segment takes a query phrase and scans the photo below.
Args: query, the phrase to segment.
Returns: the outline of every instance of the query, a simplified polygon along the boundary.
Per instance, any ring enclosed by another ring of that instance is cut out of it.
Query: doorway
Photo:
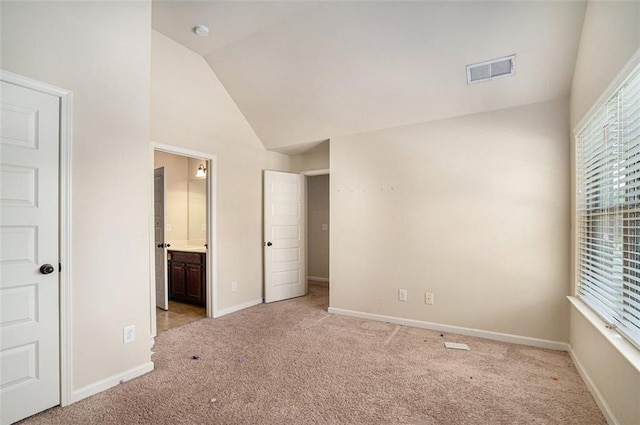
[[[329,258],[330,248],[329,241],[330,217],[329,198],[330,176],[327,171],[323,170],[318,173],[306,174],[307,236],[307,280],[309,291],[321,294],[328,294],[329,286]],[[328,306],[328,295],[327,297],[327,308]]]
[[[307,176],[307,242],[308,250],[307,279],[316,283],[320,283],[328,285],[329,281],[329,174],[323,175]]]
[[[153,253],[152,284],[152,335],[207,317],[213,317],[214,309],[216,272],[214,259],[215,255],[214,211],[215,199],[215,156],[160,144],[152,143],[153,151],[154,184],[152,220],[154,239],[152,246]]]

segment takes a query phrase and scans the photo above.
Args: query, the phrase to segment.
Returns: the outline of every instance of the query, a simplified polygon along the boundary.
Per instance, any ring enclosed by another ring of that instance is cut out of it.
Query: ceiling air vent
[[[475,64],[467,65],[467,80],[469,84],[486,81],[497,78],[507,76],[515,75],[515,55],[505,57]]]

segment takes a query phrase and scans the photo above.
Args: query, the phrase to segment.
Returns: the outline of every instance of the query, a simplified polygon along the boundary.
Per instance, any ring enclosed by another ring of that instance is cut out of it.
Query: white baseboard
[[[143,375],[154,370],[154,362],[149,362],[126,371],[101,380],[73,392],[73,398],[72,402],[76,402],[96,394],[102,392],[123,382],[125,382]]]
[[[248,302],[227,308],[223,309],[217,311],[214,317],[216,318],[242,310],[253,306],[258,305],[263,303],[263,299],[262,298],[254,300]]]
[[[307,280],[310,280],[320,282],[324,282],[328,283],[329,282],[329,278],[320,277],[312,276],[307,276]]]
[[[606,420],[609,425],[619,425],[619,424],[609,406],[595,384],[578,358],[573,350],[570,350],[569,352],[575,366],[584,382],[591,393],[596,403],[605,417]]]
[[[391,323],[407,326],[443,332],[459,334],[504,342],[562,351],[570,351],[570,344],[563,342],[553,341],[495,332],[476,329],[441,324],[410,319],[401,318],[376,314],[329,307],[328,312],[334,314],[342,315],[352,317]]]

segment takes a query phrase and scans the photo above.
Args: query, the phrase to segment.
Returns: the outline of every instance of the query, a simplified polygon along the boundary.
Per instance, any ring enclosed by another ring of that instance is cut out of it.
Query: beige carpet
[[[417,329],[326,314],[327,288],[310,284],[311,294],[305,297],[268,305],[260,305],[216,320],[206,319],[160,333],[155,346],[155,371],[65,408],[55,408],[26,420],[24,424],[397,424],[600,424],[606,423],[566,352],[559,352],[497,342]],[[448,350],[442,347],[445,340],[470,344],[471,351]]]

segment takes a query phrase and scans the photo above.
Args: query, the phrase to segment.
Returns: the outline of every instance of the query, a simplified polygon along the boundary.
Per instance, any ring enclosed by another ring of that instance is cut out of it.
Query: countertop
[[[189,252],[206,253],[207,249],[203,246],[195,245],[179,245],[173,246],[173,245],[167,249],[170,251],[178,251]]]

